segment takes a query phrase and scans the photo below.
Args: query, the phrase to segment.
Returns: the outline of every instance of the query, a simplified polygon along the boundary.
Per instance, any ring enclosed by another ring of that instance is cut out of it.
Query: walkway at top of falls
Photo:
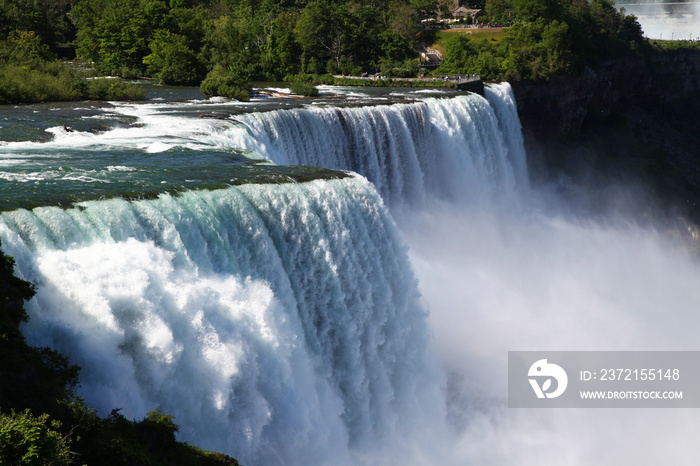
[[[377,74],[370,76],[353,76],[335,75],[334,78],[342,79],[368,81],[382,81],[382,84],[377,84],[380,86],[385,86],[387,82],[416,83],[419,87],[421,83],[436,83],[443,82],[446,87],[456,88],[460,90],[465,90],[483,94],[483,82],[479,75],[474,74],[456,75],[444,75],[437,77],[401,78],[388,77]]]

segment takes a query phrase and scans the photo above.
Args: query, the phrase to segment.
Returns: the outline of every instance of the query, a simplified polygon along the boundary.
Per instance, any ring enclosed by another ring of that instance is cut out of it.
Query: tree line
[[[436,0],[362,0],[358,1],[306,0],[220,0],[214,1],[172,0],[79,0],[70,11],[76,30],[76,44],[79,57],[94,62],[95,68],[104,73],[125,76],[146,76],[156,78],[167,84],[198,84],[204,81],[203,90],[208,93],[243,87],[251,80],[280,81],[297,74],[354,74],[364,69],[412,59],[420,17],[436,9]]]
[[[0,62],[21,63],[23,59],[13,50],[45,60],[68,44],[75,48],[79,60],[91,64],[101,74],[125,77],[150,77],[172,85],[201,85],[205,93],[245,98],[249,81],[294,81],[298,75],[359,74],[365,71],[377,71],[390,76],[394,73],[413,74],[422,72],[415,50],[417,45],[431,45],[435,32],[420,28],[421,19],[447,15],[459,4],[452,0],[0,0],[0,42],[6,52],[0,54]],[[634,17],[618,11],[610,0],[472,0],[460,2],[465,6],[485,9],[488,21],[514,24],[499,39],[484,40],[457,34],[445,44],[445,59],[438,73],[476,73],[487,79],[535,79],[578,70],[601,59],[639,52],[644,45],[641,27]],[[28,47],[27,39],[34,39],[36,43]]]
[[[0,0],[0,38],[11,50],[14,46],[13,33],[31,31],[49,50],[58,51],[60,45],[74,44],[79,60],[92,63],[99,73],[127,77],[150,77],[173,85],[197,85],[204,82],[203,89],[212,93],[234,93],[252,80],[278,81],[295,74],[353,73],[364,68],[380,66],[384,63],[402,62],[412,58],[420,18],[436,10],[437,0],[377,0],[343,1],[321,0],[80,0]]]

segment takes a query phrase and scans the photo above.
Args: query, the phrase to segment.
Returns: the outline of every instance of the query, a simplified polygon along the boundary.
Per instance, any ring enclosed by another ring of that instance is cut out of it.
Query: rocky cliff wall
[[[594,112],[625,111],[629,106],[666,107],[700,92],[700,51],[681,51],[657,52],[647,58],[636,58],[607,61],[594,69],[588,68],[579,76],[567,76],[555,77],[543,82],[518,81],[512,83],[524,129],[527,135],[537,139],[554,137],[568,139],[575,138],[580,134],[585,121]]]
[[[512,83],[522,124],[531,176],[536,181],[550,182],[565,179],[567,184],[592,185],[597,189],[614,181],[643,185],[645,190],[670,203],[683,206],[684,214],[700,221],[700,64],[700,50],[675,50],[655,53],[643,58],[608,61],[593,69],[586,69],[581,75],[556,77],[544,82],[521,81]]]

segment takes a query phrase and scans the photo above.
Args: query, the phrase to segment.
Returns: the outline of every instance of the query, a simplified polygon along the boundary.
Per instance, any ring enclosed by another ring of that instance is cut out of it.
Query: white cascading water
[[[85,203],[68,210],[53,207],[14,211],[0,215],[0,234],[5,251],[17,258],[19,274],[37,285],[38,295],[29,305],[30,321],[23,330],[32,343],[57,348],[82,367],[82,391],[88,403],[104,412],[119,406],[127,417],[140,417],[155,407],[173,414],[181,427],[181,438],[206,448],[228,452],[246,464],[352,464],[382,457],[382,450],[410,451],[411,441],[425,436],[421,424],[433,425],[444,413],[440,390],[442,375],[432,359],[425,319],[407,257],[393,223],[377,193],[367,181],[358,177],[301,184],[253,185],[214,191],[191,191],[179,196],[132,202],[117,199]]]
[[[415,207],[423,206],[429,198],[468,200],[472,204],[485,203],[493,208],[494,201],[503,202],[511,199],[518,190],[527,186],[527,172],[519,119],[510,84],[505,83],[485,87],[485,98],[473,93],[455,98],[427,99],[422,102],[354,108],[321,108],[282,110],[241,115],[236,117],[242,124],[229,129],[219,136],[216,143],[258,152],[277,164],[322,166],[326,168],[355,171],[368,178],[377,188],[387,203],[393,207],[405,204]]]

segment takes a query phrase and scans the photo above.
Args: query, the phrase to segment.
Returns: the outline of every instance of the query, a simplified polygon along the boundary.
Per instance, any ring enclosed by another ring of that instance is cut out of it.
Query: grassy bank
[[[455,28],[436,31],[432,43],[429,47],[436,50],[445,55],[446,51],[445,47],[445,43],[453,37],[462,35],[474,40],[481,41],[488,41],[496,45],[505,39],[508,28]]]

